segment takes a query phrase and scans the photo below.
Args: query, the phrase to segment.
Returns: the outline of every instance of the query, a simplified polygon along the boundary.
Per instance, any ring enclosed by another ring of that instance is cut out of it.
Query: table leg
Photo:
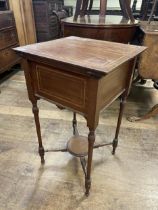
[[[76,113],[74,111],[73,115],[73,119],[72,123],[73,129],[73,135],[76,135],[77,121],[76,117]]]
[[[130,5],[130,1],[129,0],[125,0],[125,4],[126,10],[131,21],[134,22],[135,20],[133,16],[132,11]]]
[[[77,0],[76,4],[76,8],[74,18],[74,20],[78,20],[77,19],[80,14],[82,2],[82,0]]]
[[[122,13],[123,17],[128,18],[128,13],[127,15],[126,7],[124,1],[125,0],[119,0],[120,6]]]
[[[91,11],[93,6],[93,0],[90,0],[89,7],[89,11]]]
[[[80,14],[82,17],[86,14],[88,7],[89,0],[83,0],[82,5],[82,7],[81,14]]]
[[[37,105],[37,100],[33,101],[32,102],[32,109],[34,116],[35,123],[36,127],[37,134],[39,146],[39,154],[41,158],[41,162],[43,165],[45,161],[44,158],[44,148],[42,142],[41,132],[39,118],[39,109]]]
[[[107,8],[107,0],[100,0],[100,12],[99,16],[104,17],[105,17]]]
[[[118,119],[117,124],[115,135],[115,137],[113,141],[113,149],[112,153],[114,156],[118,143],[118,137],[120,129],[122,119],[123,115],[123,113],[126,101],[126,96],[122,96],[121,99],[120,103],[120,107]]]
[[[90,131],[88,135],[88,157],[87,166],[87,170],[85,182],[85,186],[86,190],[85,195],[88,196],[89,194],[90,189],[91,185],[91,169],[92,161],[93,151],[93,147],[95,140],[95,130],[91,130],[90,128]]]

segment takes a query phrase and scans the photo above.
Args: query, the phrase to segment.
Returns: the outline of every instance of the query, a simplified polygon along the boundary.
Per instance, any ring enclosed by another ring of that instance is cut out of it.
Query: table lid
[[[38,61],[49,61],[49,64],[54,63],[62,64],[69,64],[70,70],[73,66],[77,67],[74,71],[79,72],[90,74],[94,73],[99,76],[108,74],[111,71],[123,63],[133,58],[139,54],[146,49],[146,47],[110,42],[91,39],[75,37],[67,37],[51,41],[40,43],[33,44],[15,48],[13,49],[18,52],[25,58],[30,59],[34,58],[33,60],[38,58]]]

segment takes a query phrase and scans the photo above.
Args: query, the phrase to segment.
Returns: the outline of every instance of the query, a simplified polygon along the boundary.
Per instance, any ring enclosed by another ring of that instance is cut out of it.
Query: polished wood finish
[[[29,44],[36,43],[36,34],[34,18],[32,3],[32,0],[9,0],[10,8],[13,12],[15,17],[16,26],[18,35],[19,42],[21,46],[24,45]]]
[[[132,41],[135,35],[136,30],[138,27],[138,21],[132,22],[126,19],[121,16],[118,16],[106,15],[106,17],[100,17],[95,15],[92,15],[88,16],[80,17],[76,20],[72,17],[67,18],[63,20],[62,21],[63,29],[63,33],[65,37],[70,36],[77,36],[101,40],[111,41],[123,43],[128,43]]]
[[[126,98],[128,94],[134,70],[134,66],[137,55],[144,51],[145,47],[134,46],[94,40],[75,37],[62,38],[63,39],[21,47],[15,49],[23,58],[23,66],[25,73],[26,81],[28,90],[29,98],[33,105],[33,109],[35,120],[39,144],[39,153],[41,157],[41,161],[44,162],[44,150],[41,137],[39,120],[38,115],[37,100],[41,98],[52,102],[58,105],[66,107],[69,109],[81,114],[86,118],[89,130],[88,139],[88,158],[86,170],[85,184],[86,190],[86,195],[89,195],[89,192],[91,184],[91,170],[93,150],[95,139],[95,131],[99,121],[99,114],[102,109],[107,106],[120,96]],[[117,128],[115,137],[118,137],[123,111],[121,107]],[[82,161],[82,165],[84,169],[83,159]]]
[[[15,25],[13,13],[10,11],[2,11],[4,12],[0,12],[0,73],[5,72],[3,71],[9,70],[12,66],[20,61],[20,57],[16,55],[15,51],[14,53],[12,49],[12,48],[18,46],[18,40],[17,33]]]

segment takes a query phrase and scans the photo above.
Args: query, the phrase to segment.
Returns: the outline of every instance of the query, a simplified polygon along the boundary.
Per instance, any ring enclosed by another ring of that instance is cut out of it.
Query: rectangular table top
[[[50,61],[56,62],[60,62],[78,67],[75,71],[80,71],[80,68],[84,69],[84,71],[89,71],[97,73],[101,75],[105,75],[109,73],[116,67],[129,60],[133,58],[139,54],[147,48],[145,47],[137,46],[117,43],[97,40],[84,38],[74,37],[67,37],[51,41],[40,43],[33,44],[16,48],[14,50],[24,55],[26,58],[32,55],[40,59],[46,59]]]

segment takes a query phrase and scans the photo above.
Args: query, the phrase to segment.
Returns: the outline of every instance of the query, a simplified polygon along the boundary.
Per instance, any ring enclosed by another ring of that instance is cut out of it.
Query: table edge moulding
[[[29,98],[32,103],[32,108],[34,116],[39,146],[39,154],[41,158],[41,163],[45,163],[44,156],[45,152],[55,151],[56,152],[60,151],[64,152],[68,151],[75,156],[80,158],[85,177],[85,193],[88,197],[91,185],[91,171],[93,148],[104,147],[102,146],[112,145],[113,149],[111,154],[115,154],[115,151],[118,144],[118,137],[123,113],[124,107],[130,88],[133,77],[136,59],[139,54],[146,49],[146,47],[127,45],[123,44],[76,37],[68,37],[46,42],[20,47],[14,49],[19,55],[23,57],[22,65],[25,75]],[[41,98],[47,100],[56,104],[59,109],[67,108],[73,111],[73,119],[72,123],[73,129],[73,135],[68,142],[66,148],[60,149],[44,149],[42,142],[42,138],[41,133],[37,102]],[[99,121],[99,115],[100,111],[114,101],[114,100],[120,96],[120,108],[114,140],[112,142],[100,144],[94,144],[95,140],[95,131]],[[77,128],[77,124],[76,113],[82,114],[85,117],[89,131],[88,137],[79,135]]]

